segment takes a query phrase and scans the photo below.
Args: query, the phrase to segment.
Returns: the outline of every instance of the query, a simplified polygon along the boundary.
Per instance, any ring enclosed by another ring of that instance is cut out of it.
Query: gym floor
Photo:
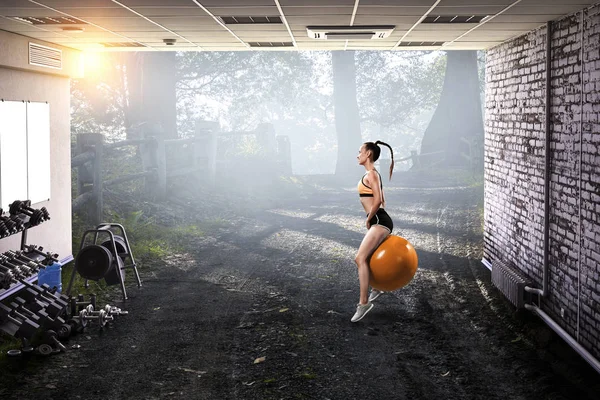
[[[405,288],[379,297],[373,310],[360,323],[349,322],[358,300],[358,281],[353,257],[364,233],[364,218],[354,188],[323,189],[252,212],[221,210],[221,224],[203,238],[185,243],[185,251],[139,269],[145,286],[137,290],[133,279],[128,279],[128,303],[118,305],[130,312],[103,331],[93,330],[70,339],[67,348],[78,343],[82,348],[33,361],[9,361],[0,375],[1,399],[164,399],[358,399],[592,399],[600,390],[596,373],[534,315],[516,311],[491,284],[489,271],[480,263],[482,247],[480,206],[482,188],[409,188],[386,186],[387,208],[395,223],[394,233],[406,237],[419,252],[419,268],[413,281]],[[173,207],[181,218],[210,211],[192,200],[190,207]]]

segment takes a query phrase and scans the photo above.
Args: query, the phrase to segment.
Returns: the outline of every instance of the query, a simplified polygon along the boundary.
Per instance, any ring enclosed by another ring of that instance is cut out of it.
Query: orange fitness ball
[[[415,249],[405,238],[395,235],[389,235],[374,252],[370,260],[370,284],[373,288],[384,291],[392,291],[403,287],[409,283],[415,275],[418,264],[418,257]]]

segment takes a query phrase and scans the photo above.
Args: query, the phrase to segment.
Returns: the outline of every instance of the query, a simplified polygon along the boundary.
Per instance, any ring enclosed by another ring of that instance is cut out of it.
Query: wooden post
[[[418,170],[421,166],[420,159],[420,157],[415,150],[412,150],[411,153],[411,157],[413,164],[413,166],[412,167]]]
[[[77,146],[79,154],[88,151],[94,151],[95,155],[93,160],[91,169],[85,164],[79,167],[77,180],[78,190],[78,195],[91,191],[92,193],[91,205],[88,209],[88,213],[93,224],[97,225],[101,223],[103,218],[103,200],[102,169],[103,143],[104,135],[95,133],[86,133],[77,135]]]
[[[278,158],[282,166],[283,173],[290,175],[292,174],[291,145],[288,135],[276,135],[277,144],[277,148]]]
[[[156,138],[155,157],[157,173],[157,182],[155,190],[155,196],[157,200],[163,200],[166,198],[167,186],[167,176],[166,153],[166,149],[164,139],[164,137],[160,136]]]
[[[206,167],[206,171],[208,179],[210,185],[214,185],[216,182],[217,156],[218,135],[220,130],[219,123],[214,121],[196,121],[195,131],[196,137],[204,137],[205,140],[196,142],[194,145],[194,157],[197,162],[204,160]]]

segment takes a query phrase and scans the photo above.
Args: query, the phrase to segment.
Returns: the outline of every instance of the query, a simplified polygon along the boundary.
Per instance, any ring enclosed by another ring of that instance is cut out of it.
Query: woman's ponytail
[[[394,156],[393,151],[390,145],[381,141],[377,140],[375,143],[375,145],[383,145],[389,148],[391,155],[391,161],[389,173],[389,179],[391,180],[392,175],[394,167]]]

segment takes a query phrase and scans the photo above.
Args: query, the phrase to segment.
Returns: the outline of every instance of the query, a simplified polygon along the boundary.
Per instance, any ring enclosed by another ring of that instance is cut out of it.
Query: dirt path
[[[396,233],[408,238],[418,250],[420,265],[415,279],[405,289],[380,297],[371,313],[356,325],[349,322],[359,296],[354,254],[365,230],[355,192],[348,190],[330,190],[250,215],[232,217],[201,241],[189,244],[188,253],[175,255],[153,271],[143,270],[144,288],[130,288],[131,299],[124,307],[131,313],[104,331],[91,330],[70,340],[82,348],[48,358],[10,362],[2,374],[0,392],[1,399],[45,398],[50,399],[359,399],[592,399],[598,391],[597,375],[565,346],[550,335],[550,344],[542,349],[531,332],[548,332],[532,315],[516,314],[491,285],[488,272],[480,263],[481,243],[476,193],[470,189],[417,189],[389,188],[386,193]]]

